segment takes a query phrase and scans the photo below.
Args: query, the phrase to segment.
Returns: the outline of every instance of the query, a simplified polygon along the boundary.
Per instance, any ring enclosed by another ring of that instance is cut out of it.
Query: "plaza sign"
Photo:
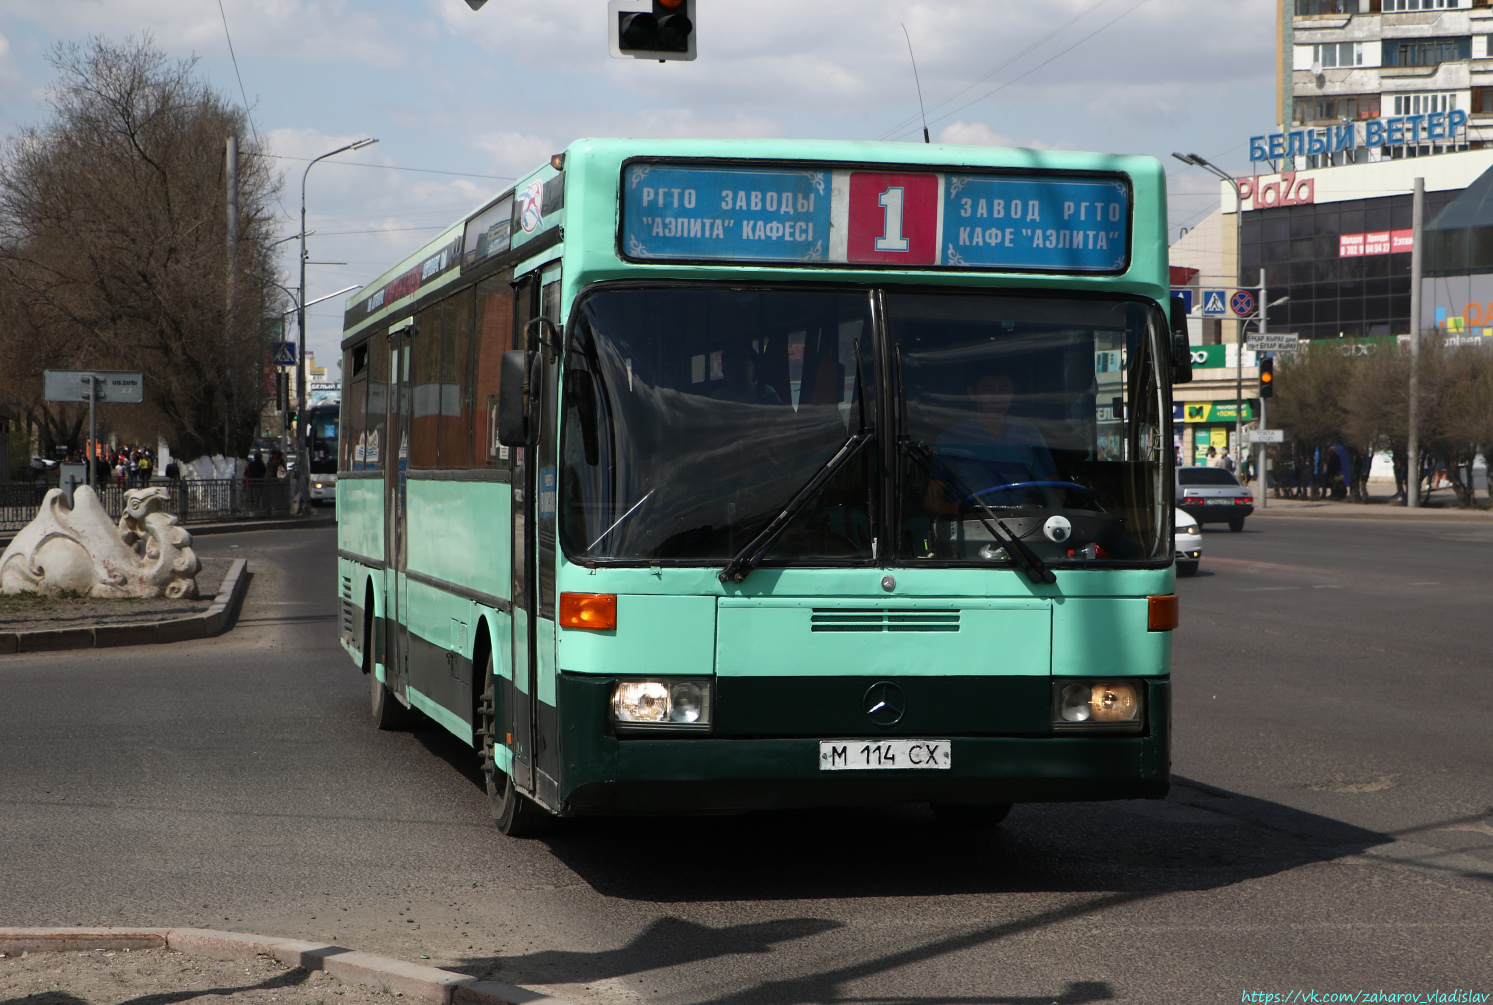
[[[1361,147],[1366,149],[1435,143],[1455,144],[1458,129],[1465,129],[1468,119],[1468,112],[1455,110],[1352,122],[1318,128],[1307,128],[1250,137],[1250,162],[1275,161],[1300,156],[1323,155]]]

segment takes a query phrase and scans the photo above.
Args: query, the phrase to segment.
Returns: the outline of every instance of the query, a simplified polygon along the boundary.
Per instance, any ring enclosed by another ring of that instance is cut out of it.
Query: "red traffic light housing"
[[[1259,368],[1259,394],[1262,399],[1273,397],[1273,358],[1260,358],[1258,362]]]
[[[696,59],[695,34],[695,0],[611,0],[608,6],[610,53],[617,58],[655,59],[659,61],[681,60],[686,61]]]

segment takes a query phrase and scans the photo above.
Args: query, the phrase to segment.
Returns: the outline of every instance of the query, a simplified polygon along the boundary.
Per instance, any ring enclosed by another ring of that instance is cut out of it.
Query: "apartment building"
[[[1277,113],[1278,132],[1255,146],[1255,161],[1269,161],[1274,168],[1304,169],[1461,151],[1493,144],[1493,11],[1490,0],[1278,0]],[[1282,136],[1273,152],[1269,140]]]

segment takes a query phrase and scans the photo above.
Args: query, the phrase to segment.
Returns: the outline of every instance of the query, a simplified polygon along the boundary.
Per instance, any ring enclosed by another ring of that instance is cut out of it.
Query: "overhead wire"
[[[935,111],[1012,65],[1089,14],[1112,1],[1110,0],[1096,0],[1068,21],[1059,26],[1021,51],[932,106]],[[876,138],[886,139],[895,134],[899,133],[918,121],[919,116],[912,116],[891,127]]]
[[[988,98],[1001,91],[1030,76],[1114,25],[1152,0],[1139,0],[1135,4],[1118,16],[1071,45],[1053,54],[1042,62],[968,102],[941,116],[935,116],[934,122],[945,119]]]
[[[516,180],[515,176],[502,176],[479,173],[417,168],[367,162],[355,162],[343,160],[325,162],[332,166],[355,166],[407,172],[426,173],[462,177],[509,181]],[[312,158],[299,157],[260,152],[254,155],[268,158],[306,162],[310,162]]]

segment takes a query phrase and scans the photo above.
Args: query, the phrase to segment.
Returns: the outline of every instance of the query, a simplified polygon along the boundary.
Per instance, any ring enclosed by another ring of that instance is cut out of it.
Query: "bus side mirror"
[[[1185,303],[1181,298],[1173,297],[1170,302],[1171,352],[1171,378],[1173,385],[1187,383],[1193,381],[1192,354],[1188,334],[1188,314]]]
[[[498,412],[498,440],[501,445],[510,447],[531,446],[537,441],[538,421],[531,422],[530,417],[536,410],[530,407],[531,378],[537,369],[538,353],[521,350],[510,350],[503,353],[501,364]]]

